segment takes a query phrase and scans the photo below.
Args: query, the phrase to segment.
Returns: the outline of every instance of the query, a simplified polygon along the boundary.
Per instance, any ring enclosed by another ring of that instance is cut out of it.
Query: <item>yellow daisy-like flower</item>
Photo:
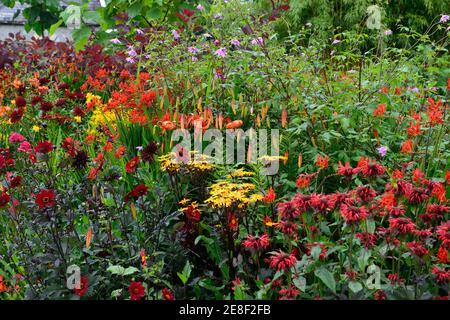
[[[74,121],[78,123],[81,123],[82,121],[82,120],[81,116],[74,116]]]
[[[233,206],[237,206],[239,208],[243,208],[249,204],[254,203],[263,199],[262,195],[255,193],[251,193],[255,189],[255,185],[248,183],[234,183],[226,181],[221,181],[214,184],[210,187],[210,197],[204,202],[209,204],[215,208],[228,208]]]
[[[36,125],[33,125],[32,128],[33,131],[37,133],[38,132],[40,131],[40,127]]]

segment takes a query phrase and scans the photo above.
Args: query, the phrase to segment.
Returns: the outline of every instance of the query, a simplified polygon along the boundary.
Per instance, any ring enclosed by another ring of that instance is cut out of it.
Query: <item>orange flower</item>
[[[267,192],[267,193],[263,199],[263,201],[267,203],[271,203],[275,201],[276,195],[273,188],[271,187],[270,187]]]
[[[90,247],[91,242],[92,238],[92,232],[93,234],[92,228],[90,225],[89,227],[86,234],[86,249],[89,249]]]
[[[316,165],[322,169],[326,169],[328,166],[328,157],[326,155],[322,157],[323,156],[319,155],[317,156]]]
[[[235,129],[239,128],[243,125],[243,121],[241,120],[235,120],[231,122],[226,125],[226,129]]]
[[[412,151],[413,145],[411,140],[409,139],[403,143],[401,147],[401,153],[411,153]]]
[[[384,104],[379,104],[376,109],[375,109],[373,113],[374,117],[381,117],[385,114],[386,110],[386,105]]]
[[[281,120],[282,128],[285,128],[286,127],[287,117],[287,111],[288,110],[284,109],[283,108],[281,116]]]
[[[176,126],[174,122],[170,121],[162,121],[161,123],[161,127],[162,129],[170,131],[176,128]]]
[[[124,146],[119,146],[114,155],[114,157],[119,159],[123,157],[125,152],[128,149]]]

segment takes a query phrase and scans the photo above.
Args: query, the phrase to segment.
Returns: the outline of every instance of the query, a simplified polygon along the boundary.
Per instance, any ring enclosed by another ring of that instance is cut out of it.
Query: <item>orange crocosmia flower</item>
[[[402,179],[404,175],[403,175],[402,171],[398,170],[400,169],[395,169],[392,175],[393,178],[396,179]]]
[[[107,141],[103,149],[106,152],[108,152],[112,150],[113,146],[111,141]]]
[[[376,117],[381,117],[385,114],[386,110],[386,105],[384,104],[379,104],[375,110],[374,109],[373,115]]]
[[[395,206],[395,204],[396,202],[394,193],[392,191],[388,191],[382,195],[380,201],[380,205],[383,207]]]
[[[316,161],[316,165],[322,169],[326,169],[328,166],[328,156],[325,155],[325,156],[318,155]]]
[[[89,227],[86,234],[86,241],[85,246],[86,244],[86,249],[89,249],[90,247],[91,242],[92,238],[93,231],[91,226],[89,226]]]
[[[87,144],[91,144],[95,139],[96,138],[95,134],[88,134],[85,139],[85,141]]]
[[[397,87],[395,89],[395,95],[400,95],[401,93],[401,88]]]
[[[285,128],[286,127],[287,117],[287,110],[285,109],[283,109],[281,115],[281,120],[282,128]]]
[[[93,160],[98,163],[101,162],[103,162],[101,161],[105,158],[104,157],[103,153],[98,153],[95,159]]]
[[[93,180],[96,179],[97,176],[100,170],[100,168],[91,168],[90,172],[89,173],[88,178],[89,180]]]
[[[409,139],[403,143],[401,147],[401,153],[411,153],[412,151],[413,145],[412,140]]]
[[[409,127],[406,129],[409,137],[414,137],[420,135],[421,130],[420,123],[418,120],[416,123],[411,123]]]
[[[176,128],[176,126],[174,122],[170,121],[164,121],[161,123],[161,127],[162,129],[170,131]]]
[[[232,230],[237,230],[238,226],[238,221],[236,216],[234,216],[236,215],[232,213],[228,215],[228,227]]]
[[[243,125],[243,121],[241,120],[235,120],[233,121],[232,121],[226,125],[226,129],[235,129],[239,128]]]
[[[125,146],[119,146],[114,155],[115,158],[122,158],[124,154],[127,149]]]
[[[287,150],[284,154],[283,164],[286,165],[289,157],[289,153]]]
[[[441,183],[435,183],[433,186],[432,192],[432,196],[435,196],[438,201],[441,202],[441,203],[446,201],[446,190],[443,184]]]
[[[447,171],[445,175],[445,180],[447,184],[450,184],[450,171]]]
[[[267,192],[267,193],[263,199],[263,201],[267,203],[271,203],[275,201],[276,195],[273,188],[271,187],[270,187]]]
[[[389,92],[389,88],[388,90],[387,86],[383,86],[380,91],[382,92],[380,93],[388,94]]]
[[[417,183],[421,181],[424,176],[424,174],[420,169],[416,168],[417,169],[413,170],[412,176],[413,174],[413,181]]]
[[[449,262],[448,255],[448,251],[444,247],[440,246],[436,255],[436,256],[438,259],[439,263],[441,263],[445,264]]]
[[[135,172],[137,167],[139,163],[139,157],[137,156],[135,157],[133,157],[126,165],[126,172],[129,173],[133,173]]]

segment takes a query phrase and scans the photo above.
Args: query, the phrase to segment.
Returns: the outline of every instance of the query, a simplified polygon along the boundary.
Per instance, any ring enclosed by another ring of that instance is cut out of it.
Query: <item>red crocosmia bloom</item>
[[[440,246],[436,255],[437,259],[438,259],[439,263],[447,264],[449,262],[448,255],[448,250],[441,246]]]
[[[389,90],[387,86],[383,86],[380,90],[381,93],[388,94],[389,92]]]
[[[450,280],[450,270],[446,270],[445,267],[443,270],[438,268],[437,266],[434,266],[431,272],[436,276],[436,282],[439,283],[443,283],[449,280]]]
[[[376,195],[376,191],[369,186],[360,186],[356,191],[357,196],[358,196],[361,201],[371,201]]]
[[[114,155],[115,158],[121,158],[123,157],[125,152],[128,149],[124,146],[119,146]]]
[[[409,188],[409,189],[407,192],[408,201],[412,204],[418,204],[424,202],[427,198],[428,200],[429,194],[428,196],[427,191],[425,188],[417,187],[411,187],[413,188]]]
[[[316,164],[319,168],[324,169],[328,168],[329,162],[328,156],[325,155],[325,156],[318,155],[316,160]]]
[[[295,288],[297,287],[295,287],[290,284],[289,285],[287,288],[281,288],[283,289],[279,290],[280,300],[292,300],[296,298],[300,293],[300,291]]]
[[[53,190],[47,190],[43,189],[45,190],[41,190],[36,196],[35,202],[39,207],[41,209],[55,205],[55,194]]]
[[[268,190],[266,195],[264,196],[263,201],[267,203],[273,203],[276,197],[276,195],[273,188],[271,186]]]
[[[447,185],[450,185],[450,171],[447,171],[445,175],[445,181]]]
[[[352,168],[348,162],[345,163],[345,165],[344,167],[340,161],[338,164],[338,169],[337,174],[343,176],[348,177],[346,178],[351,178],[351,177],[359,172],[359,168]]]
[[[364,232],[362,233],[356,233],[356,236],[359,240],[360,238],[360,243],[367,249],[375,246],[376,244],[377,239],[377,235],[372,233]]]
[[[148,190],[148,187],[143,184],[140,184],[134,188],[129,192],[126,195],[124,199],[125,203],[129,202],[130,199],[136,199],[146,194]]]
[[[280,230],[281,230],[282,233],[287,235],[291,235],[298,229],[298,225],[290,221],[284,220],[283,220],[275,227]]]
[[[126,172],[129,173],[133,173],[135,172],[137,167],[139,163],[139,157],[137,156],[135,157],[133,157],[126,165]]]
[[[395,93],[393,94],[397,95],[401,95],[401,88],[397,87],[395,89]]]
[[[170,121],[162,121],[161,123],[161,127],[162,129],[170,131],[175,129],[176,128],[176,124],[174,122]]]
[[[445,248],[450,249],[450,220],[449,220],[437,227],[436,232],[436,233],[438,236],[439,240],[443,241],[442,242],[442,246]]]
[[[169,300],[171,301],[175,299],[173,294],[168,288],[164,288],[162,291],[162,296],[164,300]]]
[[[417,183],[421,182],[424,176],[424,174],[420,169],[416,168],[415,170],[414,168],[412,175],[413,181]]]
[[[392,177],[395,179],[402,179],[404,176],[402,171],[398,169],[395,169],[392,174]]]
[[[143,269],[147,267],[147,257],[145,253],[145,249],[143,247],[140,251],[141,263],[141,265]]]
[[[233,121],[232,121],[226,125],[226,129],[235,129],[239,128],[243,125],[243,121],[241,120],[235,120]]]
[[[413,145],[412,140],[409,139],[403,143],[401,147],[401,153],[412,153]]]
[[[422,243],[416,241],[412,241],[407,243],[407,246],[413,253],[419,257],[422,257],[428,254],[428,250],[424,247]]]
[[[376,109],[375,109],[373,113],[374,117],[381,117],[385,114],[386,110],[386,105],[384,104],[379,104]]]
[[[11,198],[8,193],[4,190],[0,193],[0,208],[6,207],[7,206],[11,199]]]
[[[415,137],[419,135],[420,135],[421,131],[420,122],[413,123],[413,121],[407,129],[406,130],[409,138],[410,137]]]
[[[367,209],[363,206],[359,207],[346,205],[347,204],[342,204],[340,207],[340,211],[341,215],[348,224],[350,224],[365,220],[368,214]]]
[[[238,228],[238,221],[236,215],[232,213],[231,212],[228,216],[228,227],[232,230],[237,230]]]
[[[297,261],[295,255],[286,253],[280,250],[277,252],[272,253],[272,254],[269,259],[269,264],[270,268],[277,270],[284,270],[289,269],[295,265]]]
[[[78,288],[73,289],[74,293],[79,296],[82,297],[88,292],[89,286],[88,288],[89,281],[88,277],[84,276],[81,276],[80,279],[80,287]]]
[[[143,283],[139,282],[134,281],[130,284],[129,288],[130,298],[132,300],[139,300],[145,297],[145,289],[142,284]]]
[[[396,204],[396,200],[393,190],[385,192],[382,196],[379,202],[380,206],[384,208],[387,207],[393,206]]]
[[[278,212],[283,218],[287,219],[291,219],[299,215],[300,213],[297,206],[292,201],[288,202],[283,202],[278,204]]]
[[[252,248],[256,250],[266,249],[269,245],[269,236],[265,232],[261,237],[256,236],[248,235],[246,239],[243,242],[243,246],[246,248]]]
[[[41,141],[43,142],[39,142],[35,147],[34,150],[36,153],[45,154],[46,154],[52,151],[53,149],[53,144],[49,141]]]
[[[438,182],[434,183],[433,183],[431,195],[435,197],[438,201],[442,203],[446,201],[446,191],[445,186],[441,183],[436,183]]]
[[[390,228],[392,231],[396,231],[402,234],[406,234],[408,233],[412,234],[414,233],[416,229],[416,225],[414,224],[410,218],[390,218],[389,220]]]

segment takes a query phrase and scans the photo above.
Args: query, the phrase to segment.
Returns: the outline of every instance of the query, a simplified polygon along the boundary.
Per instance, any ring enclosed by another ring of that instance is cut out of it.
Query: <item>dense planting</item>
[[[206,12],[203,6],[178,12],[180,23],[152,28],[119,28],[107,45],[92,43],[77,53],[70,43],[55,43],[47,38],[28,41],[16,34],[0,43],[0,234],[0,298],[5,299],[37,298],[68,299],[446,299],[449,294],[450,269],[449,264],[450,234],[449,206],[450,186],[449,112],[450,68],[448,49],[448,16],[443,15],[430,31],[437,40],[405,30],[397,35],[382,29],[341,32],[324,41],[315,41],[315,25],[303,25],[300,32],[279,38],[274,30],[280,20],[250,18],[251,6],[219,3]],[[188,130],[193,137],[214,128],[219,132],[246,130],[279,129],[279,155],[266,154],[249,163],[253,151],[249,142],[233,164],[222,164],[177,147],[172,134],[178,129]],[[73,266],[81,268],[81,287],[68,286]],[[279,166],[274,175],[263,175],[260,170],[276,162]],[[392,46],[393,36],[413,44],[401,48]],[[289,12],[289,5],[278,9]]]

